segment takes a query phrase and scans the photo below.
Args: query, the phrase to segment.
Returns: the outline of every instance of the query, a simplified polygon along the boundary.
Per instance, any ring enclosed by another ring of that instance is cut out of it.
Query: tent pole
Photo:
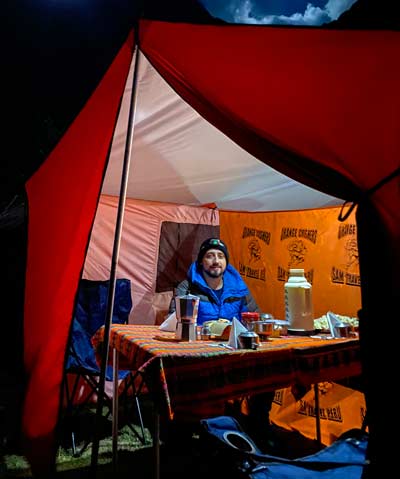
[[[104,395],[110,338],[110,332],[112,320],[115,294],[116,275],[120,246],[124,212],[131,156],[136,109],[137,97],[137,83],[140,53],[136,42],[135,49],[135,61],[132,85],[132,91],[128,122],[121,181],[113,248],[107,303],[103,344],[101,359],[101,363],[98,394],[92,448],[90,474],[90,478],[96,478],[99,448],[99,439],[100,420],[102,413],[104,402]]]

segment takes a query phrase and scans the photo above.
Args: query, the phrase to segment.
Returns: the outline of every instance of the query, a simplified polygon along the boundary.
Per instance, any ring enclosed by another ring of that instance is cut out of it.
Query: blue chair
[[[99,328],[105,324],[109,284],[109,280],[91,280],[81,279],[79,285],[66,362],[64,386],[66,405],[66,418],[72,419],[74,414],[89,402],[94,396],[99,394],[99,382],[100,370],[91,341],[92,337]],[[129,279],[116,279],[112,324],[127,324],[132,306],[131,289],[131,283]],[[71,434],[73,454],[77,457],[84,451],[91,441],[87,441],[78,452],[76,446],[74,429]],[[135,397],[137,411],[142,435],[137,437],[144,443],[144,428],[137,395]],[[76,401],[78,388],[82,381],[87,385],[87,393],[85,397],[81,398],[77,406]],[[104,391],[104,404],[107,408],[106,419],[112,412],[112,398]],[[120,371],[118,379],[126,381],[127,387],[131,385],[129,379],[130,371]],[[113,376],[112,366],[107,366],[105,379],[112,382]],[[66,420],[66,425],[73,428],[73,421]],[[73,375],[72,388],[68,379],[69,375]],[[136,430],[129,424],[132,430],[137,434]]]
[[[361,479],[368,464],[367,457],[368,433],[361,429],[352,429],[344,433],[332,444],[310,455],[293,459],[266,454],[261,451],[250,436],[246,434],[238,422],[231,416],[220,416],[201,420],[203,440],[203,457],[208,458],[213,462],[207,466],[211,469],[214,465],[223,464],[225,475],[245,479]]]

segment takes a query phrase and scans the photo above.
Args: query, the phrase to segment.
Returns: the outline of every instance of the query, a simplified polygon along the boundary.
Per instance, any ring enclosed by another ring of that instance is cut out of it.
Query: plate
[[[173,337],[169,337],[158,335],[156,335],[152,338],[155,340],[167,342],[182,342],[182,339],[177,338]]]

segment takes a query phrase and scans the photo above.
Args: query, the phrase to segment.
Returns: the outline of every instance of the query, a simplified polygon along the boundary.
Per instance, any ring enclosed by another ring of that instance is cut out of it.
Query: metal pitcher
[[[197,321],[198,309],[200,298],[193,295],[175,296],[176,312],[177,322],[176,337],[184,341],[193,341],[197,339]]]

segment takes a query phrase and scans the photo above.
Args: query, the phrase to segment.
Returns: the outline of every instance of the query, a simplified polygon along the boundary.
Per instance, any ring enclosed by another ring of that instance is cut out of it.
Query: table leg
[[[155,479],[160,479],[160,416],[157,410],[154,413],[154,437],[153,441],[154,441],[153,445],[155,458]]]
[[[113,473],[117,472],[118,464],[118,408],[118,380],[119,376],[118,372],[119,368],[118,359],[118,355],[117,350],[113,347],[113,388],[112,411],[112,453]]]
[[[319,392],[318,383],[317,383],[315,384],[314,385],[314,393],[315,403],[316,423],[316,438],[319,446],[321,446],[321,428],[320,417],[319,396]]]

